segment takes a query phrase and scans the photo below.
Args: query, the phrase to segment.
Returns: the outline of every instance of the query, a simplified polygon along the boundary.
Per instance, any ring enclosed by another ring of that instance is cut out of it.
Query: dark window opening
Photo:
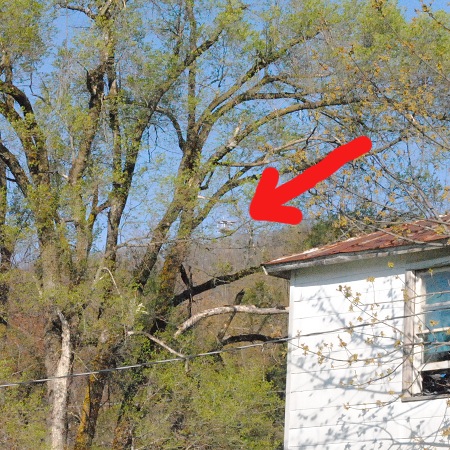
[[[444,370],[439,370],[422,372],[422,388],[423,394],[428,395],[450,394],[450,369],[446,369]]]

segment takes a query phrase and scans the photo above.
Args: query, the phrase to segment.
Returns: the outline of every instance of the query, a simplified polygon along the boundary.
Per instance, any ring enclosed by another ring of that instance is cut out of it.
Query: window
[[[405,349],[410,366],[409,371],[406,363],[405,371],[407,375],[404,379],[404,390],[412,396],[450,395],[450,267],[418,271],[410,273],[409,282],[407,277],[407,282],[409,294],[408,304],[405,308]]]

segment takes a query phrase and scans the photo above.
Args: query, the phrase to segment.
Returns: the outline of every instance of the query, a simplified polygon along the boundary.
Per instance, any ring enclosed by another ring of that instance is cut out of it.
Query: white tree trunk
[[[54,375],[55,379],[49,381],[49,388],[51,403],[50,434],[51,440],[51,450],[64,450],[66,444],[67,422],[67,408],[70,378],[67,376],[71,374],[72,354],[71,338],[69,324],[61,312],[57,312],[61,323],[61,351]]]

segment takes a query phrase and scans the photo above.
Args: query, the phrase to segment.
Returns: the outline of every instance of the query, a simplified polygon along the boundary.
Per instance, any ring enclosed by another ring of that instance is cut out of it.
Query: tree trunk
[[[111,372],[103,372],[105,373],[94,374],[89,377],[85,392],[80,422],[75,440],[73,450],[86,450],[91,448],[95,435],[98,415],[100,410],[103,392]],[[122,337],[115,336],[110,338],[106,342],[101,339],[97,350],[97,354],[93,363],[93,370],[102,370],[111,368],[116,362],[116,358],[117,350],[120,346],[122,342]]]
[[[114,438],[112,446],[112,450],[129,450],[132,448],[133,426],[136,416],[133,421],[133,413],[138,413],[135,401],[135,396],[140,386],[145,383],[144,377],[142,374],[142,369],[138,369],[135,373],[134,380],[128,384],[125,391],[116,425],[114,432]]]
[[[88,449],[91,447],[94,436],[95,436],[96,424],[103,394],[104,388],[109,374],[103,373],[101,374],[96,374],[89,377],[82,411],[80,424],[77,433],[74,448],[74,450],[81,450]]]
[[[67,429],[67,407],[70,381],[70,377],[73,355],[72,350],[71,335],[69,323],[62,313],[58,311],[46,333],[46,361],[47,371],[50,379],[48,383],[48,395],[51,409],[50,420],[50,446],[51,450],[64,450],[66,447]]]
[[[0,159],[0,277],[2,277],[9,272],[11,265],[11,259],[12,253],[5,231],[7,207],[7,191],[6,168],[5,164]],[[0,278],[0,324],[7,325],[7,303],[9,291],[9,282],[2,278]]]
[[[69,317],[57,305],[64,305],[64,290],[61,282],[63,273],[67,273],[67,266],[62,263],[60,256],[59,243],[57,235],[49,220],[45,223],[40,216],[42,225],[38,228],[41,247],[42,284],[44,301],[49,305],[49,315],[45,333],[45,363],[48,380],[47,384],[50,409],[49,425],[50,445],[50,450],[62,450],[66,449],[67,427],[67,409],[73,357],[72,338]],[[43,211],[39,211],[39,215],[43,214],[44,206]]]

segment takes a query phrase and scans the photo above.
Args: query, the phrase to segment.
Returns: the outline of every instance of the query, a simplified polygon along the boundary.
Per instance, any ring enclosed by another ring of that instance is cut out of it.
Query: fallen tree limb
[[[193,327],[196,323],[205,318],[217,315],[229,313],[241,313],[263,315],[284,314],[288,314],[288,307],[260,308],[253,305],[232,305],[228,306],[224,306],[210,309],[201,312],[193,316],[181,324],[175,334],[175,338],[179,336],[184,332]]]

